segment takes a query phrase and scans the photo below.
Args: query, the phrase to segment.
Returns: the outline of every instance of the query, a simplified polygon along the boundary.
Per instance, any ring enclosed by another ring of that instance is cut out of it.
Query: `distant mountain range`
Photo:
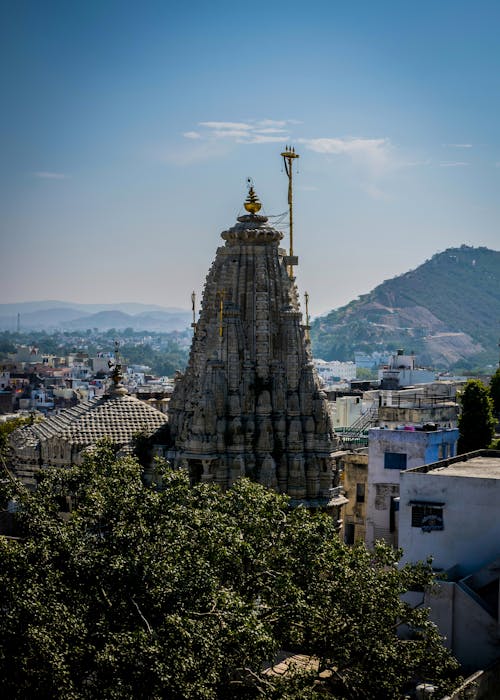
[[[135,303],[101,304],[75,304],[67,302],[50,300],[38,302],[24,302],[16,304],[0,304],[0,330],[16,331],[18,315],[21,330],[83,330],[96,328],[101,331],[113,328],[118,330],[129,328],[139,331],[168,332],[176,330],[183,330],[189,326],[191,319],[190,313],[182,309]]]
[[[371,292],[344,306],[314,320],[310,329],[314,356],[325,359],[352,360],[355,351],[370,352],[403,348],[408,352],[414,351],[420,364],[439,368],[484,366],[488,364],[497,365],[500,330],[500,253],[483,247],[475,248],[463,245],[459,248],[451,248],[437,254],[415,269],[382,283]]]
[[[437,254],[417,268],[382,283],[372,291],[312,322],[311,335],[314,356],[325,359],[352,360],[355,352],[393,351],[399,348],[416,352],[419,364],[438,368],[469,367],[497,365],[500,330],[500,252],[487,249],[461,246]],[[51,300],[42,302],[25,302],[17,304],[0,304],[0,330],[15,331],[19,312],[21,330],[83,330],[94,328],[101,330],[130,328],[140,331],[168,332],[187,328],[191,320],[191,314],[183,309],[133,303],[103,304],[79,304]]]

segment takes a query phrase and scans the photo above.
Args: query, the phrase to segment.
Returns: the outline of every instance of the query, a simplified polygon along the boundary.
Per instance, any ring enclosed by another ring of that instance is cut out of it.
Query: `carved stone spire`
[[[269,487],[289,494],[292,498],[313,505],[325,505],[336,476],[334,461],[331,456],[335,443],[325,395],[321,391],[311,359],[310,348],[298,301],[299,297],[294,281],[287,272],[286,251],[278,247],[283,234],[270,226],[266,217],[258,214],[261,206],[252,187],[244,206],[249,213],[239,216],[236,224],[221,234],[225,244],[219,248],[206,278],[199,319],[195,327],[188,366],[184,374],[177,376],[169,410],[169,420],[174,446],[170,456],[178,465],[188,467],[193,480],[215,481],[225,488],[231,486],[235,479],[245,474]]]

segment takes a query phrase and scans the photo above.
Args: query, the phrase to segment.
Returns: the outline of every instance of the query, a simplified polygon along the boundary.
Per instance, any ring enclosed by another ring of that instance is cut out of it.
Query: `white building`
[[[366,543],[370,548],[377,539],[383,539],[391,544],[398,545],[398,518],[400,487],[400,476],[405,470],[454,456],[456,452],[456,445],[458,438],[458,430],[454,428],[442,428],[430,430],[417,429],[413,426],[406,426],[401,429],[393,429],[373,428],[369,430],[368,437],[369,454],[368,463],[368,490],[366,530]]]
[[[313,362],[319,377],[323,380],[324,384],[326,385],[339,380],[347,381],[356,378],[356,365],[354,362],[328,361],[320,359],[314,359]]]
[[[4,390],[10,388],[10,372],[7,370],[0,370],[0,390]]]
[[[393,388],[409,386],[433,382],[436,378],[436,371],[418,368],[415,365],[415,355],[405,355],[403,350],[398,350],[397,354],[393,355],[388,365],[379,370],[378,377],[381,382],[383,388]]]
[[[499,599],[500,575],[500,452],[483,450],[440,462],[401,472],[399,526],[399,543],[403,550],[403,562],[418,562],[432,556],[434,569],[444,572],[445,580],[425,594],[424,604],[431,609],[431,617],[445,637],[447,645],[467,669],[483,668],[500,656]]]
[[[336,430],[349,427],[360,417],[363,411],[363,402],[361,396],[338,396],[335,401],[329,402],[333,428]]]

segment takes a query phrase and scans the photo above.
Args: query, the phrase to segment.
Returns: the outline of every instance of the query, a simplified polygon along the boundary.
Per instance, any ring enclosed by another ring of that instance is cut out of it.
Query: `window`
[[[412,527],[417,527],[426,532],[444,529],[443,512],[443,504],[429,503],[412,503],[412,519],[411,523]]]
[[[384,469],[390,469],[405,470],[407,465],[407,457],[406,453],[400,453],[386,452],[384,455]]]
[[[346,523],[345,526],[345,533],[344,538],[345,544],[351,545],[354,544],[355,525],[352,523]]]
[[[356,502],[359,503],[364,503],[365,501],[365,484],[363,483],[357,483],[356,486]]]

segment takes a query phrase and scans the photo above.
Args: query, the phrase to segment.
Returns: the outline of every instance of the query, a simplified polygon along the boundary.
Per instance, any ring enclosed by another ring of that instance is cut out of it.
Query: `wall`
[[[338,397],[332,406],[332,420],[334,428],[347,427],[351,426],[357,418],[361,415],[362,405],[362,398],[358,396],[344,396],[342,397]]]
[[[500,501],[500,479],[444,475],[443,471],[403,472],[401,476],[401,490],[399,524],[399,543],[404,549],[403,561],[425,560],[431,554],[434,558],[434,567],[447,570],[455,564],[460,564],[462,577],[486,564],[500,554],[500,519],[498,515],[498,505]],[[420,500],[434,502],[443,502],[443,530],[423,532],[421,528],[411,526],[411,500]]]
[[[340,536],[344,539],[352,533],[354,541],[360,540],[364,542],[366,531],[366,505],[368,494],[368,454],[356,453],[351,453],[344,456],[341,462],[343,471],[342,474],[342,482],[344,489],[344,494],[349,501],[344,507],[343,516],[343,527]],[[357,484],[364,485],[364,501],[360,501]]]
[[[398,545],[399,514],[397,510],[399,502],[393,500],[399,497],[400,470],[385,468],[384,459],[386,452],[402,454],[406,455],[406,470],[447,457],[447,449],[442,446],[448,444],[451,451],[458,438],[458,429],[443,429],[432,431],[389,430],[375,428],[369,430],[369,454],[367,511],[366,526],[366,544],[371,547],[376,539],[384,539],[391,544]]]

